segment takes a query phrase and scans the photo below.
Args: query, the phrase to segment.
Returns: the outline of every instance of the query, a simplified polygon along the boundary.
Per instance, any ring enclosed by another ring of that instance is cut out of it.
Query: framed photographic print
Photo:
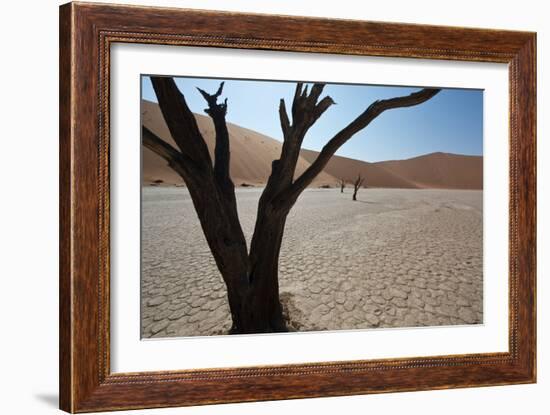
[[[536,380],[535,265],[536,38],[535,33],[82,3],[70,3],[60,7],[60,407],[68,413],[525,383]]]

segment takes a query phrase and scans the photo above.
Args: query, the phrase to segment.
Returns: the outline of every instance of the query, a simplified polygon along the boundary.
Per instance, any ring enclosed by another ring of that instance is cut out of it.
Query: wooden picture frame
[[[99,4],[70,3],[60,7],[60,408],[69,412],[83,412],[328,396],[527,383],[536,381],[536,280],[536,33],[463,28],[188,10]],[[509,352],[394,359],[294,364],[276,366],[135,373],[110,373],[109,275],[110,263],[109,238],[109,91],[110,46],[116,42],[340,54],[507,63],[509,67],[510,186],[509,191]]]

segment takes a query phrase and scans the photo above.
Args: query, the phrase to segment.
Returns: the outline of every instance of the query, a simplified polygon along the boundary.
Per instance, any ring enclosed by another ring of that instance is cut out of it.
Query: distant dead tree
[[[359,173],[354,183],[354,192],[352,198],[353,202],[357,200],[357,194],[359,189],[362,185],[364,181],[364,178],[361,177],[361,173],[360,175]]]
[[[340,179],[340,185],[341,193],[345,192],[344,191],[345,185],[346,187],[346,183],[345,179]]]
[[[167,143],[146,127],[142,126],[143,144],[165,160],[185,181],[206,239],[226,286],[232,321],[231,333],[287,332],[279,297],[278,266],[280,250],[287,216],[300,195],[323,169],[339,148],[386,110],[417,105],[427,101],[438,93],[440,89],[423,89],[410,95],[375,101],[346,126],[329,139],[313,163],[297,179],[293,179],[303,139],[309,129],[334,102],[328,95],[320,99],[324,85],[317,83],[309,87],[297,82],[291,108],[290,120],[284,99],[280,99],[279,114],[283,137],[282,151],[279,159],[273,161],[270,175],[260,198],[254,230],[249,250],[238,216],[234,184],[230,176],[230,141],[226,123],[227,101],[218,102],[224,86],[223,81],[214,95],[199,89],[208,106],[205,111],[213,121],[215,132],[214,161],[210,156],[205,140],[199,130],[195,117],[172,77],[151,77],[161,112],[177,148]]]

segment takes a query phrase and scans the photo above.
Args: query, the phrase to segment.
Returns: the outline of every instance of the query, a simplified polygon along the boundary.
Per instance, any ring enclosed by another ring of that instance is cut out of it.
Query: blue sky
[[[442,152],[471,155],[483,155],[483,90],[443,89],[438,95],[426,102],[414,107],[390,110],[385,112],[340,148],[337,155],[373,162],[387,160],[405,159],[434,152]],[[282,136],[278,113],[279,99],[285,99],[289,113],[296,82],[237,80],[226,80],[222,98],[228,97],[227,121],[259,132],[282,141]],[[322,95],[330,95],[336,103],[328,109],[307,134],[302,147],[319,151],[331,137],[359,115],[375,100],[410,94],[420,88],[340,84],[327,84]],[[223,79],[180,78],[175,81],[193,112],[204,114],[205,102],[195,87],[214,93]],[[157,102],[150,80],[147,76],[142,76],[142,98]]]

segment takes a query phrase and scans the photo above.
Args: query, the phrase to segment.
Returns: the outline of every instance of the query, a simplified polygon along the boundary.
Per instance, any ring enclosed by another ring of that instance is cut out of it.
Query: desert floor
[[[482,323],[483,312],[482,251],[482,191],[438,190],[360,189],[357,202],[351,202],[351,188],[341,194],[339,189],[309,189],[303,193],[288,217],[280,258],[280,288],[283,305],[289,317],[291,329],[302,331],[469,324]],[[210,253],[186,188],[144,187],[142,195],[142,337],[158,337],[226,334],[231,325],[225,287]],[[242,226],[249,241],[252,234],[260,188],[237,189],[237,195]]]

